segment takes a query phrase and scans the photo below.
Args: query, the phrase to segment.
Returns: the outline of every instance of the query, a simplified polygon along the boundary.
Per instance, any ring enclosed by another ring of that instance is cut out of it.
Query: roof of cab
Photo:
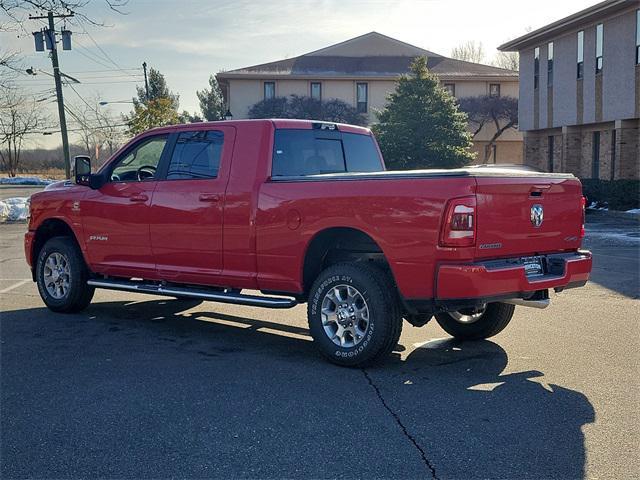
[[[319,120],[297,119],[281,119],[275,118],[273,119],[252,119],[230,120],[212,121],[172,125],[154,128],[143,133],[145,134],[152,133],[169,133],[173,131],[191,130],[199,128],[211,128],[217,126],[236,126],[262,124],[271,124],[277,129],[310,129],[314,128],[314,124],[336,125],[338,130],[343,132],[363,134],[371,134],[370,129],[365,127],[347,124]]]

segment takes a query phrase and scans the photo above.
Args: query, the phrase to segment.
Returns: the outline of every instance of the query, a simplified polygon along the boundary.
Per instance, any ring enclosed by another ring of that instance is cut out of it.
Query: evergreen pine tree
[[[467,115],[459,110],[455,98],[442,88],[437,77],[428,71],[426,57],[417,57],[411,66],[410,74],[402,76],[399,80],[395,91],[389,95],[387,106],[379,114],[380,123],[373,126],[388,169],[401,170],[427,168],[456,168],[470,163],[473,158],[471,150],[471,136],[467,128]]]

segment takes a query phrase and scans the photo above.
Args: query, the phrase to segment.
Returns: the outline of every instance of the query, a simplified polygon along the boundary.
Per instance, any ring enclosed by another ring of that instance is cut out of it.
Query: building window
[[[264,82],[264,99],[266,100],[275,98],[275,82]]]
[[[366,113],[368,109],[368,83],[357,83],[356,88],[357,110],[358,113]]]
[[[311,82],[310,89],[310,94],[311,98],[318,100],[321,100],[322,96],[322,86],[320,82]]]
[[[554,136],[549,136],[548,139],[548,172],[553,172],[554,170],[554,143],[555,141]]]
[[[583,78],[584,72],[583,68],[584,64],[584,31],[579,31],[577,34],[577,78],[579,79]]]
[[[594,131],[592,138],[592,178],[598,179],[600,170],[600,131]]]
[[[603,66],[603,24],[598,24],[596,27],[596,74],[601,73]]]
[[[455,84],[453,83],[445,83],[443,86],[443,87],[451,96],[455,97]]]
[[[491,97],[500,97],[500,84],[490,84],[489,87],[489,93]]]
[[[492,147],[493,163],[496,164],[497,162],[497,146],[495,143]]]
[[[640,10],[637,10],[636,13],[636,64],[640,64]]]
[[[534,89],[537,89],[539,85],[539,47],[534,48]]]
[[[615,128],[614,128],[611,133],[611,180],[615,180],[615,170],[616,152],[617,132]]]
[[[553,42],[549,42],[547,48],[548,52],[547,61],[547,86],[550,87],[553,85],[553,70],[554,50],[554,46]]]

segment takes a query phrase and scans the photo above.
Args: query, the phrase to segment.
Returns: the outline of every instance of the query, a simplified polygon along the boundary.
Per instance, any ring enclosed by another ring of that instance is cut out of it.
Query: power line
[[[104,62],[96,55],[92,52],[77,39],[75,39],[75,43],[79,46],[81,50],[77,50],[81,55],[95,63],[105,68],[112,68],[112,66]],[[86,50],[86,53],[83,53],[82,50]]]
[[[88,103],[79,93],[73,86],[74,85],[68,85],[73,91],[82,101],[88,107],[93,110],[96,110],[96,108],[95,108]]]
[[[27,132],[27,134],[49,135],[60,132],[60,130],[44,130],[42,131],[35,131]],[[128,127],[129,125],[125,123],[120,124],[100,126],[95,126],[96,129],[110,128],[119,127]],[[79,128],[74,129],[68,129],[69,132],[75,132],[82,131],[85,129]]]
[[[103,73],[114,72],[118,71],[117,69],[111,68],[107,70],[95,70],[75,71],[71,71],[67,73],[74,74],[95,73]],[[138,71],[140,71],[143,69],[139,67],[134,67],[136,68],[127,68],[122,70]],[[142,75],[141,73],[137,75]]]
[[[100,46],[82,24],[83,31],[88,35],[90,39],[93,43],[109,62],[110,62],[119,70],[123,72],[124,72],[124,69],[111,58]]]
[[[135,83],[140,83],[140,81],[132,80],[115,80],[113,81],[109,81],[87,82],[82,82],[81,85],[93,85],[112,84]],[[49,83],[40,82],[36,83],[30,83],[31,86],[44,86],[49,85]],[[70,84],[65,82],[63,85],[67,86]]]
[[[126,75],[121,74],[119,75],[106,75],[88,76],[84,76],[78,75],[81,82],[85,80],[97,80],[101,79],[112,80],[127,79],[131,77]],[[136,76],[132,78],[138,78],[142,81],[143,75],[141,74]]]

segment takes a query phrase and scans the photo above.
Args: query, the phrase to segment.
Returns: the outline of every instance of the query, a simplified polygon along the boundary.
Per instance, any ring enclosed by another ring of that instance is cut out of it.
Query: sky
[[[135,87],[143,85],[141,65],[143,61],[163,73],[171,90],[180,95],[180,110],[199,111],[195,92],[206,87],[209,75],[226,70],[293,57],[373,31],[381,33],[442,55],[449,55],[452,48],[470,40],[482,43],[489,63],[498,45],[594,4],[595,0],[538,0],[534,2],[518,0],[278,0],[265,1],[245,0],[131,0],[123,9],[125,15],[110,11],[102,0],[92,0],[82,11],[94,20],[105,23],[104,27],[86,24],[68,26],[73,33],[72,51],[59,51],[61,71],[82,81],[73,88],[64,87],[65,100],[72,106],[81,104],[81,96],[86,102],[130,100],[136,93]],[[32,32],[44,26],[44,21],[26,20],[23,25],[25,32],[0,32],[0,48],[21,52],[26,66],[51,72],[51,62],[46,53],[34,51]],[[41,72],[35,76],[24,75],[18,78],[18,85],[45,98],[47,89],[54,87],[52,78]],[[61,143],[59,135],[29,137],[28,147],[52,148]],[[113,104],[107,107],[114,118],[130,110],[131,104]],[[42,106],[51,110],[51,124],[57,124],[56,104],[43,101]]]

